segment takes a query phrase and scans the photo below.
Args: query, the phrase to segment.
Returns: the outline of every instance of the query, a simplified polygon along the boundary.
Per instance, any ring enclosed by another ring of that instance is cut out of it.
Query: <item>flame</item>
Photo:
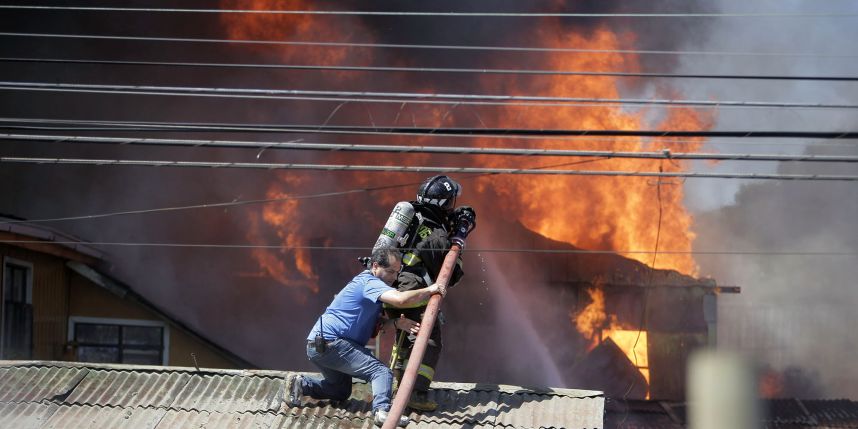
[[[272,226],[283,247],[275,251],[268,248],[255,248],[252,255],[257,261],[263,274],[267,275],[284,285],[308,290],[315,294],[319,290],[318,277],[313,268],[314,264],[308,249],[310,243],[305,235],[301,234],[302,227],[299,212],[299,204],[296,200],[288,199],[289,195],[278,191],[270,188],[266,198],[283,200],[278,202],[267,204],[263,209],[260,219],[252,216],[248,239],[255,245],[268,245],[264,238],[265,230],[260,224],[263,220],[267,226]],[[296,182],[301,182],[301,178],[297,176],[290,176],[289,180]],[[293,186],[299,186],[299,183],[293,183]]]
[[[650,382],[650,374],[648,366],[648,351],[647,332],[635,329],[624,329],[613,315],[607,315],[605,309],[605,298],[603,290],[598,286],[599,281],[597,281],[597,287],[586,289],[591,301],[581,312],[574,316],[573,322],[578,330],[590,341],[588,351],[594,348],[609,337],[623,351],[631,363],[635,366],[645,379],[648,386]]]
[[[590,249],[614,250],[655,268],[672,269],[692,275],[697,274],[697,266],[690,253],[659,254],[655,262],[651,253],[623,253],[622,250],[655,251],[657,235],[659,250],[690,252],[695,235],[691,232],[692,218],[683,205],[682,183],[636,177],[531,176],[524,178],[505,176],[493,180],[490,186],[502,189],[504,201],[520,199],[520,204],[512,205],[513,215],[529,228],[547,237]],[[562,108],[533,108],[522,122],[520,110],[507,110],[500,122],[515,127],[519,125],[531,128],[602,129],[630,130],[651,128],[645,119],[646,111],[630,112],[615,107],[601,106]],[[610,99],[622,98],[618,80],[598,75],[570,78],[553,78],[546,83],[549,94],[570,97]],[[547,141],[531,141],[533,147],[570,149],[582,144],[597,146],[599,150],[642,151],[669,149],[675,151],[694,151],[704,143],[699,139],[684,143],[650,143],[640,138],[605,138],[596,143],[585,140]],[[616,53],[555,56],[550,67],[561,70],[639,70],[637,56]],[[595,160],[591,159],[571,159],[584,165],[572,168],[590,170],[657,171],[673,172],[684,169],[683,163],[658,160],[616,159]],[[668,109],[656,126],[660,129],[700,130],[713,126],[713,116],[693,109]],[[626,48],[628,41],[601,27],[589,35],[567,34],[557,42],[557,46],[583,46],[593,49],[618,50]],[[541,165],[570,164],[570,158],[544,160]],[[517,88],[506,88],[507,93],[524,92]],[[503,165],[503,160],[493,160],[493,165]]]
[[[698,268],[690,253],[693,241],[692,218],[683,205],[684,190],[680,182],[644,178],[616,177],[494,175],[474,180],[476,186],[468,189],[467,199],[493,208],[490,216],[514,219],[546,237],[588,249],[613,250],[651,266],[696,275]],[[703,130],[712,126],[715,114],[687,108],[626,110],[612,105],[596,104],[585,106],[512,106],[485,112],[476,107],[404,106],[385,122],[393,125],[446,126],[473,119],[475,124],[515,128],[615,129],[619,130],[656,129]],[[315,268],[311,253],[294,247],[307,246],[309,234],[324,235],[322,221],[302,203],[294,202],[269,205],[252,222],[254,242],[264,242],[265,228],[273,228],[286,249],[281,251],[261,250],[253,251],[262,271],[281,283],[317,292]],[[372,31],[357,17],[318,17],[307,15],[265,14],[223,14],[220,19],[230,38],[265,40],[324,40],[351,41],[354,34],[361,35],[360,42],[371,42]],[[479,81],[474,92],[504,94],[541,94],[555,96],[609,99],[622,98],[623,81],[607,76],[528,76],[520,80],[487,76]],[[559,20],[542,25],[535,36],[542,45],[619,51],[636,48],[633,34],[618,34],[603,26],[576,33]],[[598,143],[581,139],[516,140],[517,147],[573,149],[578,148],[624,151],[694,151],[704,143],[699,139],[678,143],[626,138],[602,138]],[[372,50],[351,51],[345,48],[311,48],[304,46],[241,45],[262,55],[275,55],[284,62],[307,64],[339,64],[372,63]],[[515,157],[513,167],[528,168],[561,164],[573,169],[672,172],[685,169],[683,162],[633,159],[581,159],[565,158],[536,158],[527,166]],[[538,68],[565,70],[618,70],[632,72],[642,69],[637,56],[631,53],[599,53],[554,54],[540,62]],[[342,153],[325,155],[328,162],[357,163],[403,165],[444,165],[442,160],[455,159],[423,154],[408,154],[397,157]],[[343,72],[322,72],[312,75],[327,87],[354,89],[372,82],[366,75]],[[269,185],[268,195],[285,195],[296,192],[298,179],[310,173],[283,173]],[[272,0],[221,0],[223,9],[282,9],[282,4]],[[381,184],[381,173],[357,174],[337,176],[351,189]],[[396,83],[407,83],[409,91],[438,92],[422,80],[394,77],[381,82],[395,88]],[[508,167],[509,157],[478,156],[468,160],[483,167]],[[369,107],[365,109],[351,119],[363,123],[374,121]],[[658,98],[677,98],[668,87],[652,88]],[[474,139],[466,143],[477,146],[499,146],[498,140]],[[314,3],[303,0],[289,4],[289,9],[314,9]],[[396,144],[424,144],[419,137],[402,142],[392,137],[384,141]],[[393,198],[373,200],[374,207],[391,206]],[[338,107],[327,116],[349,116],[349,112]],[[383,176],[390,183],[402,182],[394,173]],[[364,202],[355,202],[356,210],[372,211]],[[369,222],[380,227],[379,209]],[[672,251],[654,257],[651,252],[656,249]],[[408,66],[406,59],[396,65]],[[428,145],[438,144],[426,137]]]
[[[587,350],[591,350],[597,346],[599,341],[599,337],[598,333],[607,325],[608,319],[605,310],[605,303],[604,294],[601,289],[593,287],[587,290],[589,296],[592,301],[576,316],[574,316],[574,324],[579,332],[592,341]]]

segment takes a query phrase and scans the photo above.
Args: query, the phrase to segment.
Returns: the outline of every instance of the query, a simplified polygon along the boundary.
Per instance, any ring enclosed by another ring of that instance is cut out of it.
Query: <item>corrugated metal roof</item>
[[[340,402],[309,400],[299,407],[289,407],[285,401],[289,385],[297,373],[274,371],[200,370],[181,368],[35,361],[31,362],[0,362],[0,426],[29,429],[80,427],[91,429],[126,427],[153,429],[198,427],[213,428],[372,428],[371,391],[368,384],[356,380],[350,399]],[[433,383],[430,394],[439,404],[439,409],[430,413],[410,413],[412,428],[563,428],[597,429],[603,427],[604,399],[600,392],[566,389],[535,389],[501,385],[446,383]]]
[[[44,399],[49,399],[67,394],[76,384],[80,382],[89,370],[85,368],[67,367],[52,367],[0,367],[0,402],[37,402]]]

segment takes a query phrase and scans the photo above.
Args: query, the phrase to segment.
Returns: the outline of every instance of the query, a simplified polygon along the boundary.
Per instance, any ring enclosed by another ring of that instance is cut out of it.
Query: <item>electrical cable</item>
[[[718,131],[704,130],[697,131],[685,130],[603,130],[565,129],[506,129],[472,128],[387,127],[369,126],[343,126],[304,124],[283,124],[273,125],[161,122],[69,120],[5,118],[0,118],[0,129],[19,130],[82,131],[135,131],[192,132],[229,132],[331,134],[381,135],[447,137],[462,137],[471,138],[475,136],[501,139],[506,138],[536,138],[540,139],[575,138],[603,136],[620,137],[652,137],[656,138],[679,137],[722,138],[802,138],[825,139],[858,139],[858,131],[783,131],[761,130]],[[19,123],[59,124],[73,125],[68,127],[62,126],[49,127],[25,125],[15,125]]]
[[[425,173],[429,172],[445,174],[452,173],[542,175],[608,176],[625,177],[661,177],[684,178],[728,179],[824,181],[858,181],[858,176],[844,175],[752,173],[747,174],[725,173],[617,171],[540,169],[467,167],[439,166],[346,165],[336,164],[268,163],[187,161],[161,160],[95,159],[66,158],[8,157],[0,157],[0,163],[54,164],[61,165],[130,166],[200,168],[228,168],[278,170],[352,171],[414,173]]]
[[[55,131],[147,131],[172,132],[245,132],[326,134],[415,136],[439,138],[472,138],[475,134],[464,129],[420,128],[384,128],[364,126],[342,127],[325,125],[322,129],[319,125],[202,123],[196,122],[158,122],[79,120],[34,118],[10,118],[0,117],[0,129]],[[616,143],[614,139],[599,139],[599,137],[647,137],[658,138],[658,142],[673,143],[693,143],[676,139],[677,137],[728,138],[804,138],[850,140],[858,139],[858,131],[815,132],[811,131],[756,131],[750,130],[728,131],[631,130],[538,130],[526,133],[516,131],[522,130],[502,130],[494,129],[492,133],[480,133],[480,138],[527,140],[576,140],[591,141],[595,140]],[[18,125],[22,124],[48,124],[53,126]],[[807,143],[795,143],[802,146]]]
[[[290,125],[287,130],[280,125],[262,124],[257,125],[192,122],[97,121],[91,120],[29,118],[0,118],[0,129],[36,131],[133,131],[168,132],[255,132],[321,134],[336,134],[386,136],[414,136],[440,138],[474,138],[466,133],[450,133],[434,129],[430,132],[400,132],[392,129],[377,131],[370,127],[349,130],[312,127],[314,125]],[[479,137],[500,140],[581,141],[590,142],[619,143],[617,139],[642,137],[657,138],[658,143],[671,144],[700,144],[700,141],[683,140],[678,137],[718,139],[725,138],[729,139],[745,137],[752,138],[814,138],[840,141],[828,143],[824,140],[814,141],[813,145],[826,145],[838,147],[856,143],[858,132],[849,131],[839,132],[813,132],[795,131],[791,132],[763,131],[704,131],[705,135],[688,131],[642,131],[632,134],[624,130],[566,130],[566,134],[541,135],[533,134],[486,134]],[[717,145],[748,144],[774,146],[807,146],[802,142],[740,142],[719,140]],[[21,124],[50,124],[51,126],[19,125]],[[629,141],[637,145],[637,139]],[[615,137],[608,140],[601,137]]]
[[[652,254],[652,261],[648,273],[648,277],[645,288],[643,292],[643,299],[641,317],[635,340],[632,346],[632,353],[634,360],[633,365],[638,369],[638,360],[636,348],[647,323],[649,305],[648,307],[649,294],[653,281],[653,276],[656,269],[657,256],[659,252],[660,236],[662,228],[663,207],[661,191],[661,182],[656,180],[656,192],[658,208],[657,225],[654,247]],[[636,378],[633,378],[627,390],[623,395],[623,400],[627,405],[628,396],[631,392],[636,384]],[[628,408],[627,407],[623,417],[617,428],[621,429],[628,416]],[[647,391],[651,390],[647,379]]]
[[[854,163],[858,162],[858,157],[854,156],[759,154],[737,153],[707,153],[673,152],[667,149],[653,152],[635,152],[523,148],[428,146],[401,145],[361,144],[290,142],[272,142],[220,140],[163,139],[143,137],[100,137],[73,135],[52,135],[4,134],[0,133],[0,140],[42,141],[64,143],[86,143],[155,146],[204,147],[258,149],[276,149],[353,152],[420,153],[474,155],[535,156],[586,157],[644,159],[662,159],[734,161],[821,162]]]
[[[520,52],[577,53],[600,54],[666,55],[732,56],[773,57],[843,58],[858,58],[858,55],[842,54],[827,54],[811,52],[794,53],[784,52],[746,52],[724,51],[683,51],[659,50],[603,49],[571,48],[561,47],[527,47],[505,46],[451,45],[371,43],[270,40],[191,38],[101,35],[38,33],[0,32],[0,36],[17,37],[52,38],[129,41],[148,41],[182,43],[205,43],[250,44],[319,47],[353,48],[413,49],[446,50]]]
[[[5,224],[28,223],[27,224],[76,220],[86,220],[135,214],[148,214],[152,213],[205,208],[228,207],[255,204],[260,204],[293,200],[311,199],[359,193],[365,193],[405,187],[413,187],[423,182],[391,184],[360,189],[281,197],[274,198],[243,200],[234,199],[228,202],[223,202],[156,208],[120,211],[96,214],[24,220],[0,220],[0,225]],[[597,160],[584,160],[548,166],[544,168],[577,165],[601,161]],[[468,180],[486,176],[491,174],[475,174],[461,177],[460,181]]]
[[[152,247],[208,248],[217,249],[268,249],[299,250],[366,251],[367,246],[298,246],[276,245],[226,244],[150,242],[97,242],[75,241],[50,241],[50,243],[66,245],[83,244],[94,246]],[[659,250],[660,255],[673,254],[742,256],[827,256],[842,256],[851,257],[858,256],[858,252],[812,251],[793,251],[789,252],[775,251],[667,251]],[[521,253],[556,254],[653,254],[651,250],[599,250],[565,249],[491,248],[487,249],[469,248],[468,251],[491,253]],[[7,240],[3,239],[0,243],[9,244],[45,244],[46,240]]]
[[[283,197],[245,200],[235,200],[223,202],[198,204],[133,210],[127,210],[96,214],[48,218],[24,220],[0,220],[0,225],[7,224],[25,224],[97,219],[110,217],[178,211],[196,209],[217,208],[269,203],[299,200],[304,200],[378,191],[406,187],[412,187],[420,183],[404,183],[367,188],[299,195],[292,195]]]
[[[462,105],[542,106],[569,105],[568,103],[586,103],[581,105],[613,106],[634,105],[660,106],[741,108],[857,109],[857,104],[840,104],[776,102],[686,100],[650,99],[613,99],[581,97],[527,96],[479,94],[421,93],[393,92],[301,90],[295,89],[264,89],[127,85],[78,84],[64,83],[0,81],[0,90],[38,91],[135,95],[181,96],[250,99],[268,99],[335,102],[386,103]]]
[[[384,11],[330,10],[274,10],[252,9],[152,8],[100,7],[67,6],[0,5],[0,9],[64,11],[111,12],[183,13],[247,14],[304,15],[368,16],[421,17],[506,17],[525,18],[538,17],[567,18],[747,18],[830,18],[853,17],[858,15],[854,13],[835,12],[831,13],[783,12],[748,12],[720,13],[584,13],[540,12],[536,13],[518,12],[444,12]]]
[[[87,59],[0,57],[0,62],[65,64],[104,65],[212,68],[238,68],[313,71],[385,72],[424,73],[452,73],[516,75],[544,75],[635,78],[670,78],[693,79],[734,80],[769,80],[858,82],[858,77],[844,76],[731,75],[719,74],[691,74],[669,73],[555,70],[527,69],[456,68],[440,67],[349,66],[343,65],[271,64],[193,62],[147,61]]]

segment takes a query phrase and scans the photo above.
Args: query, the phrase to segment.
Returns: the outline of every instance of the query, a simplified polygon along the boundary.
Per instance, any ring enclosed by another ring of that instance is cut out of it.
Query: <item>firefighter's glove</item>
[[[465,240],[470,233],[476,226],[476,214],[473,208],[469,206],[460,206],[455,209],[453,213],[453,232],[451,237],[451,241],[460,246],[464,247]]]

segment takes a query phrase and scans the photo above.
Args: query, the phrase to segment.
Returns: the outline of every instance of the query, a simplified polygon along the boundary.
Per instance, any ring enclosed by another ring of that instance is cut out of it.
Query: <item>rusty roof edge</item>
[[[12,233],[34,238],[58,245],[99,260],[104,259],[106,254],[89,243],[75,236],[60,231],[44,225],[39,225],[27,222],[21,218],[10,217],[7,215],[0,215],[0,231],[6,231]],[[55,243],[58,241],[62,241],[62,243]]]
[[[463,391],[497,391],[501,393],[516,394],[528,394],[554,396],[561,396],[575,398],[586,398],[605,397],[604,392],[591,390],[560,388],[536,387],[521,386],[501,384],[475,383],[433,382],[432,382],[431,387],[434,389],[441,389]]]

